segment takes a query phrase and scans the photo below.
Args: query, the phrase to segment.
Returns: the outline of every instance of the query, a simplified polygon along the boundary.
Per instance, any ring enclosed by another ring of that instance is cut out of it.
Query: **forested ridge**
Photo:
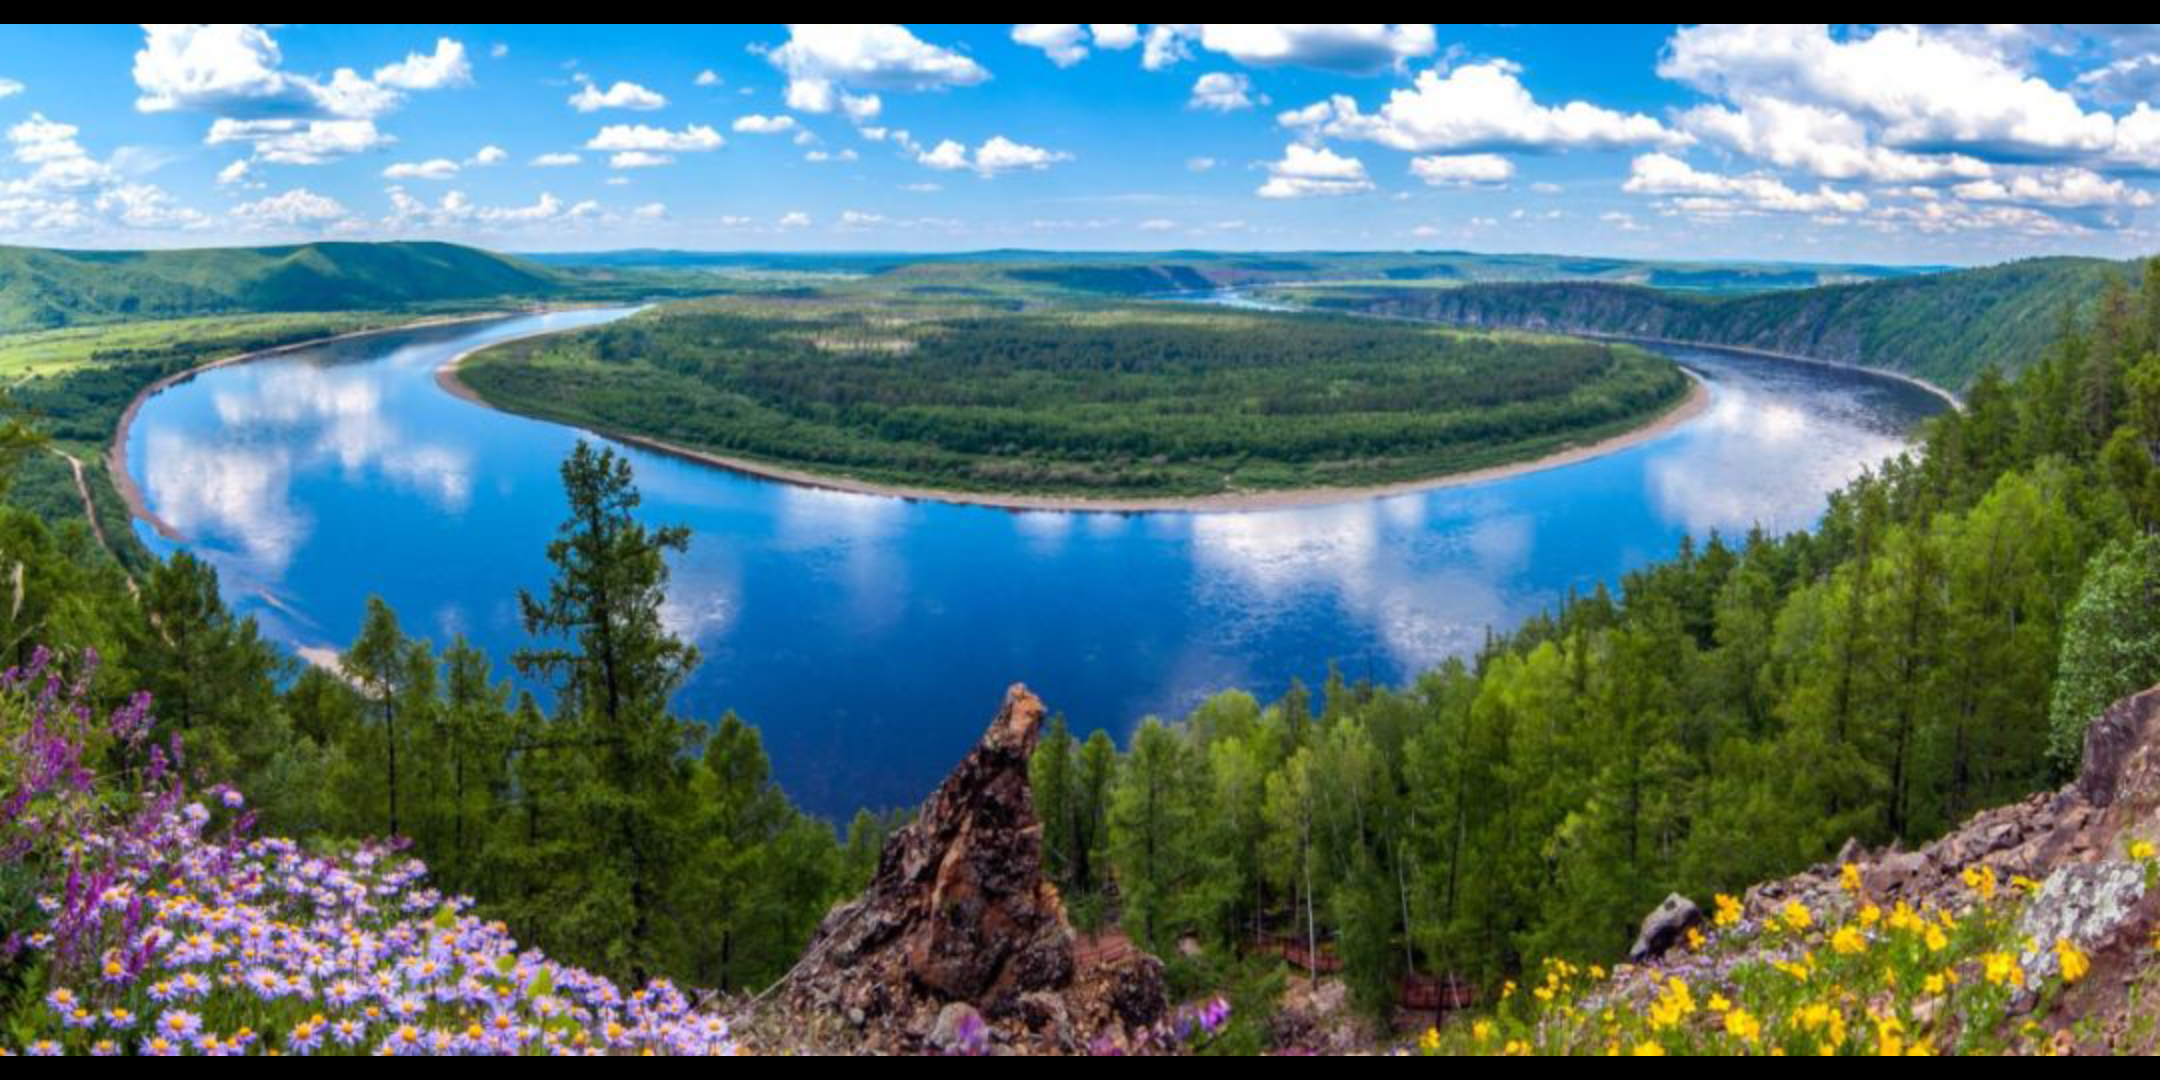
[[[1629,346],[1507,334],[1470,334],[1346,317],[1316,318],[1158,306],[1063,307],[1015,312],[966,306],[815,298],[794,301],[732,298],[672,305],[598,329],[507,344],[471,357],[459,370],[464,381],[496,406],[756,460],[872,480],[970,491],[1165,496],[1406,481],[1518,460],[1637,427],[1684,398],[1689,382],[1670,362]]]
[[[1319,309],[1399,315],[1459,325],[1592,332],[1751,348],[1905,373],[1958,393],[1990,366],[2008,373],[2041,354],[2062,331],[2066,317],[2087,318],[2109,280],[2125,278],[2135,289],[2137,267],[2098,259],[2061,257],[2028,259],[1990,267],[1858,283],[1732,295],[1703,295],[1630,284],[1588,281],[1468,284],[1455,288],[1334,286],[1295,293]]]

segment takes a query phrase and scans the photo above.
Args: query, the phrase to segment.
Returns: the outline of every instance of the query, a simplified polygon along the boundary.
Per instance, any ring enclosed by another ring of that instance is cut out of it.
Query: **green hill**
[[[1452,288],[1323,287],[1290,291],[1286,295],[1319,308],[1430,319],[1452,324],[1614,334],[1760,349],[1911,374],[1957,390],[1990,364],[2011,370],[2040,351],[2059,331],[2064,311],[2088,312],[2107,274],[2119,274],[2136,283],[2136,266],[2093,258],[2056,257],[2025,260],[1991,267],[1842,285],[1741,295],[1681,293],[1637,285],[1591,282],[1475,284]]]
[[[88,323],[225,313],[380,309],[514,297],[557,297],[586,290],[596,279],[473,248],[437,242],[323,243],[261,248],[213,248],[161,251],[72,251],[0,246],[0,333]]]

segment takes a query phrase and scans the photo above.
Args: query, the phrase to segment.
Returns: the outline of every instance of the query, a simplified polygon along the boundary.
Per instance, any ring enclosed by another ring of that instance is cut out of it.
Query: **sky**
[[[1440,26],[1424,24],[1112,24],[605,26],[230,25],[0,26],[0,243],[103,249],[285,243],[313,239],[442,239],[519,252],[663,248],[780,251],[1455,249],[1677,258],[1979,264],[2038,254],[2141,255],[2160,248],[2160,27],[2149,25]]]

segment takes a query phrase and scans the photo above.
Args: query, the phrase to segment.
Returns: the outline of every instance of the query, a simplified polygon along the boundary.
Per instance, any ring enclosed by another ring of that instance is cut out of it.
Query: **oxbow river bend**
[[[1295,676],[1317,686],[1332,659],[1350,676],[1398,683],[1564,597],[1674,552],[1685,535],[1810,526],[1832,489],[1902,446],[1914,423],[1946,406],[1924,389],[1856,371],[1707,350],[1665,348],[1711,384],[1712,407],[1666,436],[1591,461],[1466,487],[1281,511],[1137,514],[1018,512],[816,490],[756,479],[629,447],[650,521],[689,524],[694,544],[676,567],[667,618],[703,652],[703,664],[676,704],[685,715],[710,720],[731,708],[762,728],[779,780],[809,809],[832,815],[917,802],[979,734],[1008,683],[1025,680],[1082,732],[1101,725],[1122,738],[1145,714],[1177,715],[1212,691],[1239,686],[1272,698]],[[229,601],[295,650],[339,649],[356,634],[368,594],[383,594],[412,632],[445,644],[459,632],[491,651],[503,675],[521,642],[516,592],[542,589],[550,573],[542,550],[565,512],[556,467],[581,433],[460,401],[437,387],[434,371],[453,356],[496,340],[620,318],[611,310],[532,315],[382,334],[207,371],[146,401],[128,435],[128,469],[177,542],[138,522],[143,539],[162,554],[183,546],[217,565]]]

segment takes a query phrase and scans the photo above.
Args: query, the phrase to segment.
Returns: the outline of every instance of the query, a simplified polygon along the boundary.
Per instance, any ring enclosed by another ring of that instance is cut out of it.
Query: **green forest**
[[[1406,481],[1521,460],[1637,427],[1681,401],[1689,381],[1671,362],[1629,346],[1514,334],[1475,334],[1344,317],[1302,317],[1161,305],[1061,306],[1023,310],[840,293],[792,298],[723,298],[670,305],[599,329],[501,345],[465,362],[459,376],[492,404],[515,411],[748,459],[877,482],[995,493],[1173,496]]]
[[[1590,332],[1759,349],[1904,373],[1960,393],[1987,368],[2010,373],[2037,357],[2063,332],[2066,311],[2086,318],[2109,281],[2127,277],[2134,289],[2138,267],[2099,259],[2059,257],[2030,259],[1982,268],[1805,289],[1711,294],[1632,284],[1578,280],[1518,283],[1479,283],[1450,288],[1355,285],[1283,290],[1283,295],[1316,308],[1407,316],[1457,325]],[[1673,278],[1652,277],[1653,286]]]
[[[1101,731],[1081,742],[1060,726],[1039,749],[1033,775],[1049,859],[1075,906],[1115,917],[1197,985],[1278,973],[1229,959],[1258,938],[1308,939],[1335,950],[1355,998],[1380,1015],[1405,971],[1458,974],[1491,986],[1550,957],[1605,963],[1623,955],[1641,918],[1670,892],[1706,897],[1831,860],[1848,839],[1913,847],[1980,811],[2064,780],[2075,765],[2085,725],[2108,704],[2160,681],[2160,397],[2160,271],[2135,294],[2119,279],[2101,287],[2092,318],[2035,355],[2014,379],[1983,371],[1961,410],[1932,420],[1919,447],[1837,492],[1817,529],[1785,536],[1714,537],[1491,641],[1475,658],[1447,664],[1398,689],[1332,681],[1264,706],[1246,693],[1223,693],[1178,722],[1146,721],[1121,750]],[[1186,934],[1213,945],[1196,961],[1176,948]]]

